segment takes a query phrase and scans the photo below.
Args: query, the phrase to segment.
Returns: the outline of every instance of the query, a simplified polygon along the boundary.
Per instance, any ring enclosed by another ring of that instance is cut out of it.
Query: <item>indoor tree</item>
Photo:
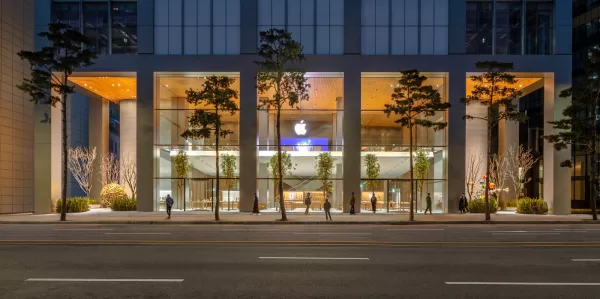
[[[493,154],[488,163],[490,164],[490,182],[495,184],[494,191],[497,200],[498,206],[500,206],[502,210],[506,210],[506,202],[500,198],[502,192],[505,184],[505,181],[508,175],[508,158],[504,155]]]
[[[281,143],[281,130],[280,123],[281,109],[285,105],[291,108],[296,108],[300,102],[309,99],[307,79],[304,70],[291,67],[294,64],[301,64],[305,59],[303,52],[303,47],[301,43],[293,39],[291,33],[284,30],[272,28],[266,31],[260,31],[260,46],[258,49],[258,56],[262,59],[255,62],[261,69],[257,76],[257,88],[260,94],[264,94],[269,92],[273,93],[271,97],[261,97],[258,109],[274,109],[276,114],[276,129],[277,163],[280,164],[276,168],[279,172],[276,177],[281,178],[285,175],[281,172],[284,170],[282,158],[283,158]],[[281,182],[278,186],[278,194],[280,199],[281,221],[287,221],[287,216],[284,205],[283,198],[283,185]]]
[[[109,184],[116,183],[120,183],[120,173],[119,175],[120,167],[119,161],[114,153],[110,153],[101,158],[100,167],[101,183],[103,187]]]
[[[443,102],[438,91],[429,85],[424,85],[428,77],[422,75],[416,70],[402,71],[398,83],[399,86],[395,87],[391,96],[392,104],[385,104],[385,108],[384,113],[389,117],[392,113],[398,117],[395,121],[403,127],[407,127],[409,131],[409,145],[410,185],[410,221],[414,220],[414,201],[416,197],[414,186],[413,153],[413,128],[419,126],[427,128],[432,128],[436,131],[443,129],[447,126],[447,122],[443,120],[432,120],[428,118],[436,115],[436,113],[446,111],[451,105],[447,102]]]
[[[367,181],[365,183],[365,189],[370,190],[373,194],[379,185],[378,179],[380,172],[380,165],[377,156],[374,154],[366,154],[364,163]]]
[[[599,189],[598,170],[598,146],[600,145],[598,124],[600,104],[600,81],[598,77],[600,73],[600,49],[596,48],[589,49],[589,59],[585,64],[582,73],[574,78],[574,86],[560,92],[560,97],[566,101],[570,101],[568,106],[562,111],[563,118],[558,120],[549,122],[555,130],[556,134],[544,136],[547,142],[553,143],[555,150],[570,150],[573,146],[573,150],[584,153],[590,160],[589,168],[591,172],[587,178],[591,193],[589,197],[592,216],[594,220],[598,220],[596,203],[598,196]],[[571,159],[563,161],[560,165],[563,167],[573,167]]]
[[[184,193],[185,195],[185,181],[188,176],[188,174],[192,167],[189,161],[189,158],[186,151],[182,149],[179,149],[176,155],[172,159],[172,163],[175,170],[175,174],[177,178],[177,182],[178,192],[177,199],[179,200],[183,199],[185,203]]]
[[[62,141],[62,185],[61,193],[62,205],[60,221],[66,221],[66,205],[67,183],[68,157],[67,114],[68,95],[75,92],[75,85],[69,84],[69,78],[76,69],[91,65],[96,57],[95,53],[90,51],[91,44],[87,37],[68,25],[60,23],[53,23],[48,25],[48,31],[37,34],[49,44],[36,51],[21,51],[17,54],[23,60],[27,60],[30,65],[31,72],[29,77],[23,79],[22,83],[16,86],[21,90],[28,94],[35,103],[49,104],[55,107],[60,104],[61,113]]]
[[[416,180],[416,190],[419,194],[417,198],[421,201],[422,199],[424,183],[427,178],[430,165],[429,158],[426,149],[418,149],[415,154],[414,175]],[[417,208],[415,205],[415,211]]]
[[[332,157],[331,153],[327,152],[321,152],[316,158],[316,172],[317,178],[321,181],[323,190],[324,200],[327,196],[327,193],[330,193],[332,189],[332,183],[330,180],[333,174],[336,159]]]
[[[228,210],[230,210],[230,189],[234,187],[237,182],[235,178],[235,171],[237,167],[236,162],[236,156],[229,154],[222,154],[221,157],[221,166],[224,179],[225,177],[224,183],[227,188],[228,206]]]
[[[126,154],[126,156],[122,159],[120,167],[123,176],[122,180],[128,187],[131,193],[131,198],[136,200],[137,180],[137,168],[135,160],[130,154]]]
[[[513,101],[517,99],[520,93],[517,89],[513,87],[517,82],[514,75],[507,72],[513,69],[513,63],[489,61],[476,62],[476,68],[483,70],[484,74],[471,76],[470,79],[474,84],[471,94],[461,100],[466,106],[473,105],[479,105],[486,108],[485,114],[468,114],[463,117],[467,120],[477,120],[485,122],[487,135],[486,171],[484,191],[485,201],[484,200],[485,216],[485,220],[490,220],[489,201],[489,193],[490,165],[489,161],[492,156],[492,133],[494,128],[502,121],[510,121],[523,122],[528,118],[524,113],[520,113],[517,106]]]
[[[205,139],[209,138],[214,134],[215,140],[216,160],[215,164],[216,174],[216,193],[215,220],[219,222],[220,218],[219,209],[220,201],[219,140],[233,133],[233,131],[223,128],[222,114],[227,114],[234,115],[239,109],[235,100],[238,99],[238,91],[230,87],[235,82],[234,78],[223,76],[208,76],[202,85],[203,89],[198,91],[191,89],[186,91],[186,99],[188,103],[196,107],[189,118],[189,128],[180,135],[186,139]]]

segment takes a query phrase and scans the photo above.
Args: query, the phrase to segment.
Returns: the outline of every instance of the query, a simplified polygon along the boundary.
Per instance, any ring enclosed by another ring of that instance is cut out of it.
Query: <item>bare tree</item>
[[[507,176],[512,182],[517,198],[521,196],[525,184],[529,182],[531,178],[526,176],[527,173],[539,159],[531,153],[531,149],[525,150],[523,145],[512,144],[508,149],[507,160]]]
[[[96,157],[96,149],[94,146],[91,150],[87,148],[78,147],[74,148],[68,148],[68,168],[78,183],[81,189],[85,192],[86,196],[89,196],[90,191],[92,184],[91,177],[93,173],[93,163]]]
[[[495,195],[500,207],[504,210],[507,205],[501,204],[501,200],[500,195],[504,188],[507,176],[508,160],[504,155],[500,155],[494,154],[490,160],[490,182],[494,184],[494,189],[493,191]]]
[[[485,161],[483,153],[479,152],[475,153],[470,152],[468,156],[466,174],[466,187],[468,195],[468,199],[469,203],[473,197],[474,191],[474,186],[481,172],[483,162]]]
[[[116,156],[112,153],[103,157],[101,163],[100,167],[101,181],[103,187],[109,184],[114,183],[120,183],[119,174],[119,162]]]
[[[135,159],[128,154],[123,158],[121,162],[122,178],[123,182],[128,186],[131,193],[131,198],[136,198],[137,176],[137,167]]]

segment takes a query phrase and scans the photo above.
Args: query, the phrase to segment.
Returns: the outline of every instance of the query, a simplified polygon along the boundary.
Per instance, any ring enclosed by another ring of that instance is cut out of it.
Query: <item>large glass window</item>
[[[80,26],[80,18],[79,3],[52,3],[52,10],[51,17],[53,22],[58,22],[70,25],[70,26],[79,31]]]
[[[189,89],[201,90],[205,76],[214,74],[194,73],[183,74],[158,74],[156,82],[155,137],[155,210],[164,209],[164,200],[168,193],[175,199],[175,209],[188,210],[211,210],[215,205],[216,150],[214,137],[199,139],[185,139],[180,135],[188,129],[189,119],[195,109],[206,109],[211,107],[201,106],[193,106],[187,102],[185,91]],[[228,154],[236,157],[236,166],[239,166],[239,118],[240,110],[234,116],[224,112],[222,119],[225,124],[223,129],[229,129],[235,133],[219,140],[219,155]],[[238,167],[235,171],[236,177],[232,180],[220,179],[220,205],[221,209],[238,209],[239,198]],[[177,174],[174,163],[174,158],[180,150],[186,151],[191,167],[190,171],[185,175]],[[231,88],[239,91],[239,73],[220,73],[215,75],[224,75],[236,78]],[[239,108],[239,99],[235,100]]]
[[[284,151],[290,155],[293,166],[291,173],[285,176],[283,181],[284,193],[284,203],[287,208],[302,210],[305,196],[310,192],[312,199],[312,209],[318,211],[323,209],[324,197],[328,196],[332,204],[332,209],[341,211],[343,201],[342,194],[343,178],[342,169],[343,157],[342,153],[343,133],[343,74],[339,73],[330,74],[308,73],[307,78],[310,85],[309,94],[309,100],[301,102],[298,110],[284,105],[281,115],[281,143]],[[258,114],[258,142],[257,146],[258,158],[258,189],[259,203],[269,209],[276,210],[280,200],[275,197],[276,191],[275,181],[271,173],[270,161],[276,153],[276,115],[273,110],[259,109]],[[328,190],[324,189],[321,181],[316,177],[317,173],[316,168],[317,156],[321,153],[330,153],[335,160],[331,178],[332,188]],[[259,95],[259,99],[273,97],[273,90]]]
[[[83,30],[83,34],[90,39],[91,46],[91,50],[95,51],[99,55],[104,55],[109,53],[109,40],[108,3],[83,3],[83,17],[84,23]]]
[[[548,55],[552,54],[553,34],[553,12],[554,2],[527,2],[526,4],[526,39],[525,43],[526,47],[526,54],[544,55]]]
[[[137,53],[137,3],[118,2],[114,2],[111,4],[112,32],[112,54],[129,53]]]
[[[521,54],[522,18],[522,3],[519,1],[510,1],[506,2],[496,2],[496,54],[500,55]]]
[[[384,114],[385,104],[392,104],[391,96],[398,85],[399,73],[363,73],[361,81],[361,190],[361,203],[365,209],[370,210],[370,198],[373,192],[378,199],[377,209],[387,211],[407,211],[410,204],[410,173],[409,169],[410,145],[409,129],[394,122],[398,117],[391,114],[389,118]],[[447,201],[446,186],[446,164],[447,158],[446,143],[446,130],[435,131],[429,128],[417,127],[413,131],[413,156],[417,150],[423,150],[429,162],[429,168],[425,176],[418,180],[423,187],[417,196],[417,210],[424,210],[426,206],[426,197],[429,192],[433,200],[433,209],[437,212],[443,212]],[[446,75],[442,73],[425,74],[429,79],[424,83],[435,88],[440,92],[442,99],[446,100]],[[374,155],[381,168],[378,179],[375,184],[369,184],[365,163],[367,155]],[[433,116],[423,117],[433,121],[447,121],[446,112],[440,111]]]
[[[467,20],[466,29],[467,30],[466,37],[466,50],[467,54],[492,54],[492,46],[493,14],[493,5],[492,1],[486,1],[484,2],[467,2],[466,7],[466,16]]]

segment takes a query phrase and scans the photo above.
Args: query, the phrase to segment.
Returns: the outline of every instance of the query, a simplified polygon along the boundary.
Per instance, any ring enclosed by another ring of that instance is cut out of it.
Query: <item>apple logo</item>
[[[296,124],[294,128],[296,134],[299,135],[305,135],[307,131],[306,129],[306,125],[303,120],[301,122]]]

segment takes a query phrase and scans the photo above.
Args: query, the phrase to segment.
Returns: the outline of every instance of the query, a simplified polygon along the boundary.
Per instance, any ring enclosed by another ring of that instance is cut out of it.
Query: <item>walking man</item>
[[[166,206],[168,217],[166,218],[170,219],[171,217],[171,210],[174,203],[174,201],[172,197],[168,194],[165,201],[166,201]]]
[[[431,216],[432,214],[432,200],[429,192],[426,198],[426,202],[427,206],[425,212],[426,215],[428,210],[430,213]]]
[[[459,209],[460,213],[466,213],[466,207],[467,203],[466,198],[464,193],[462,193],[459,200]]]
[[[352,192],[352,196],[350,202],[350,215],[355,215],[355,194],[356,193]]]
[[[306,195],[305,202],[306,207],[305,214],[305,215],[309,215],[309,209],[311,205],[312,201],[311,200],[311,196],[309,191]]]
[[[376,213],[377,199],[374,192],[372,194],[371,200],[371,204],[373,213]]]
[[[252,215],[260,215],[259,207],[258,198],[256,193],[254,193],[254,199]]]
[[[324,208],[326,216],[326,220],[332,221],[331,216],[330,210],[331,208],[331,204],[328,199],[328,197],[325,198]]]

